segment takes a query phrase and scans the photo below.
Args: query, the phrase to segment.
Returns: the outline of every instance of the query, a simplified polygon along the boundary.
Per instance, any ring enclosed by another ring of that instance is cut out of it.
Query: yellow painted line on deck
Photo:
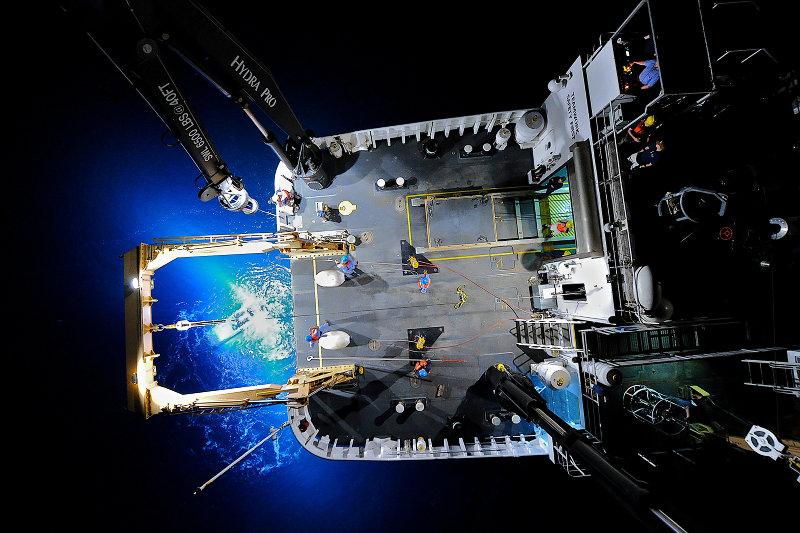
[[[511,190],[515,189],[524,190],[529,187],[523,186],[516,186],[514,187],[495,188],[483,189],[478,189],[462,191],[456,191],[434,192],[421,194],[409,195],[406,196],[406,206],[408,230],[409,241],[409,245],[413,245],[411,233],[410,222],[409,198],[416,197],[444,195],[448,194],[456,196],[460,196],[462,193],[481,192],[490,191]],[[426,205],[426,229],[427,227],[427,203]]]
[[[316,321],[316,325],[320,324],[319,306],[317,285],[315,280],[317,272],[316,265],[316,259],[312,258],[313,269],[314,277],[314,289],[315,307]],[[320,369],[323,366],[322,359],[321,347],[318,341],[318,355],[319,365]]]
[[[432,259],[430,261],[435,264],[436,261],[464,259],[487,257],[492,257],[506,255],[524,254],[531,253],[540,253],[545,250],[526,250],[528,251],[512,252],[506,252],[491,254],[472,255],[466,256],[462,256],[448,257]],[[562,250],[575,250],[575,246],[570,248],[565,248]]]
[[[409,206],[408,202],[409,202],[408,198],[410,197],[406,196],[406,207],[407,217],[408,229],[409,241],[409,245],[413,245],[411,238],[410,217],[410,213]]]

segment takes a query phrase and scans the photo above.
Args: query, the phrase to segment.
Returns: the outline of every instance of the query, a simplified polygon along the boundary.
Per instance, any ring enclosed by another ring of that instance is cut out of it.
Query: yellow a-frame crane
[[[355,365],[340,365],[298,370],[285,384],[268,384],[246,387],[182,394],[159,385],[154,362],[159,356],[153,346],[153,334],[163,328],[152,323],[152,305],[158,301],[152,296],[154,272],[176,258],[261,253],[277,250],[291,258],[308,258],[340,255],[347,250],[347,231],[313,233],[299,232],[202,236],[155,240],[155,244],[142,244],[124,253],[127,398],[128,410],[143,414],[146,418],[159,413],[181,413],[202,414],[251,408],[273,403],[282,403],[297,406],[305,405],[310,395],[317,391],[354,379],[357,371]]]

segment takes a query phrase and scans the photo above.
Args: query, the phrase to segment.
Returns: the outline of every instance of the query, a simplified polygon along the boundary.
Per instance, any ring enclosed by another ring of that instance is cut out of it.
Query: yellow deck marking
[[[413,245],[411,233],[410,222],[409,198],[415,197],[443,195],[448,194],[453,195],[456,197],[464,193],[489,191],[510,190],[516,189],[525,190],[529,187],[521,186],[517,186],[515,187],[506,187],[498,188],[480,189],[460,191],[433,192],[429,193],[410,195],[406,195],[406,206],[408,230],[409,241],[409,245]],[[426,229],[428,225],[427,222],[427,202],[426,205]]]
[[[317,272],[316,265],[316,259],[312,258],[313,269],[314,277],[314,291],[315,305],[316,321],[316,325],[320,324],[319,306],[318,299],[318,294],[317,285],[315,280]],[[321,368],[323,365],[322,361],[321,346],[318,340],[318,353],[319,367]]]
[[[413,245],[411,238],[410,217],[410,212],[408,202],[409,202],[408,198],[410,197],[406,196],[406,209],[407,215],[408,229],[409,241],[409,245]]]
[[[497,218],[495,209],[495,205],[494,201],[495,199],[493,195],[490,195],[491,200],[492,212],[492,217],[495,237],[495,241],[493,242],[497,243],[498,241],[497,226],[496,227]]]
[[[425,205],[426,229],[427,239],[427,244],[429,248],[431,247],[430,236],[430,231],[428,214],[429,210],[428,204],[428,200],[426,198]],[[409,241],[411,237],[409,233]]]
[[[540,253],[545,250],[526,250],[528,251],[512,252],[506,252],[490,254],[448,257],[431,259],[430,261],[434,263],[437,261],[447,260],[464,259],[486,257],[490,257],[506,255],[524,254],[531,253]],[[563,250],[575,250],[575,247],[570,247],[568,248],[563,248]]]

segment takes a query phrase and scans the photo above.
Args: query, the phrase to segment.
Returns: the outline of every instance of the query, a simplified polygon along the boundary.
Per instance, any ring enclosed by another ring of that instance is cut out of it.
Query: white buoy
[[[562,365],[555,362],[549,362],[545,362],[531,365],[531,373],[537,374],[540,379],[549,387],[556,390],[560,390],[565,388],[570,384],[571,378],[570,374]]]
[[[425,409],[425,405],[423,401],[421,399],[416,401],[415,407],[416,411],[420,412],[424,410]]]
[[[402,402],[398,402],[395,407],[395,411],[400,414],[401,414],[405,411],[405,407],[403,403]]]
[[[336,269],[327,269],[329,270],[324,270],[317,273],[314,279],[316,284],[322,287],[335,287],[340,285],[345,282],[345,277],[344,273]]]
[[[319,341],[320,346],[325,349],[332,350],[337,350],[346,347],[350,344],[351,340],[350,336],[346,333],[342,331],[328,331],[322,335]]]
[[[381,189],[382,189],[386,186],[386,182],[383,178],[379,178],[376,182],[377,187]]]
[[[404,185],[405,181],[403,177],[397,177],[395,181],[396,181],[396,185],[399,187],[401,187]]]

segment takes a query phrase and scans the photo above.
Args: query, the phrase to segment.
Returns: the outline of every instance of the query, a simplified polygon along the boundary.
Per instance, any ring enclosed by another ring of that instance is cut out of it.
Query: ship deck
[[[544,256],[574,250],[574,239],[568,235],[552,239],[541,236],[541,221],[550,218],[548,209],[570,210],[568,184],[544,201],[530,191],[527,174],[532,165],[530,151],[511,145],[491,156],[459,157],[460,147],[467,143],[479,146],[489,138],[485,132],[445,138],[438,158],[424,158],[415,139],[383,143],[369,151],[356,152],[329,188],[314,192],[298,182],[303,230],[320,231],[345,228],[358,239],[351,254],[358,262],[357,276],[336,288],[315,287],[314,276],[322,270],[335,268],[333,259],[291,261],[298,368],[355,363],[364,369],[357,393],[325,392],[312,396],[309,410],[318,433],[362,446],[366,438],[381,437],[401,439],[486,438],[490,436],[532,434],[533,426],[523,420],[515,426],[510,419],[492,426],[489,415],[502,410],[491,392],[480,385],[480,378],[489,366],[500,362],[513,368],[527,359],[516,350],[513,319],[532,309],[528,282]],[[345,331],[351,338],[351,345],[339,350],[326,350],[303,341],[310,327],[329,320],[331,330]],[[425,356],[432,359],[432,373],[422,380],[413,375],[413,364],[421,355],[409,341],[421,332],[426,338]],[[355,211],[337,221],[325,221],[315,215],[314,204],[320,200],[335,209],[344,200],[356,205]],[[378,178],[389,180],[403,176],[408,187],[380,190],[374,185]],[[427,293],[421,294],[417,281],[426,269],[432,280]],[[421,263],[414,271],[406,259],[411,252]],[[456,310],[460,286],[467,295],[466,302]],[[398,401],[403,401],[407,409],[401,414],[394,409]],[[415,411],[415,401],[422,400],[426,409]],[[454,421],[460,421],[460,430],[451,429]]]

